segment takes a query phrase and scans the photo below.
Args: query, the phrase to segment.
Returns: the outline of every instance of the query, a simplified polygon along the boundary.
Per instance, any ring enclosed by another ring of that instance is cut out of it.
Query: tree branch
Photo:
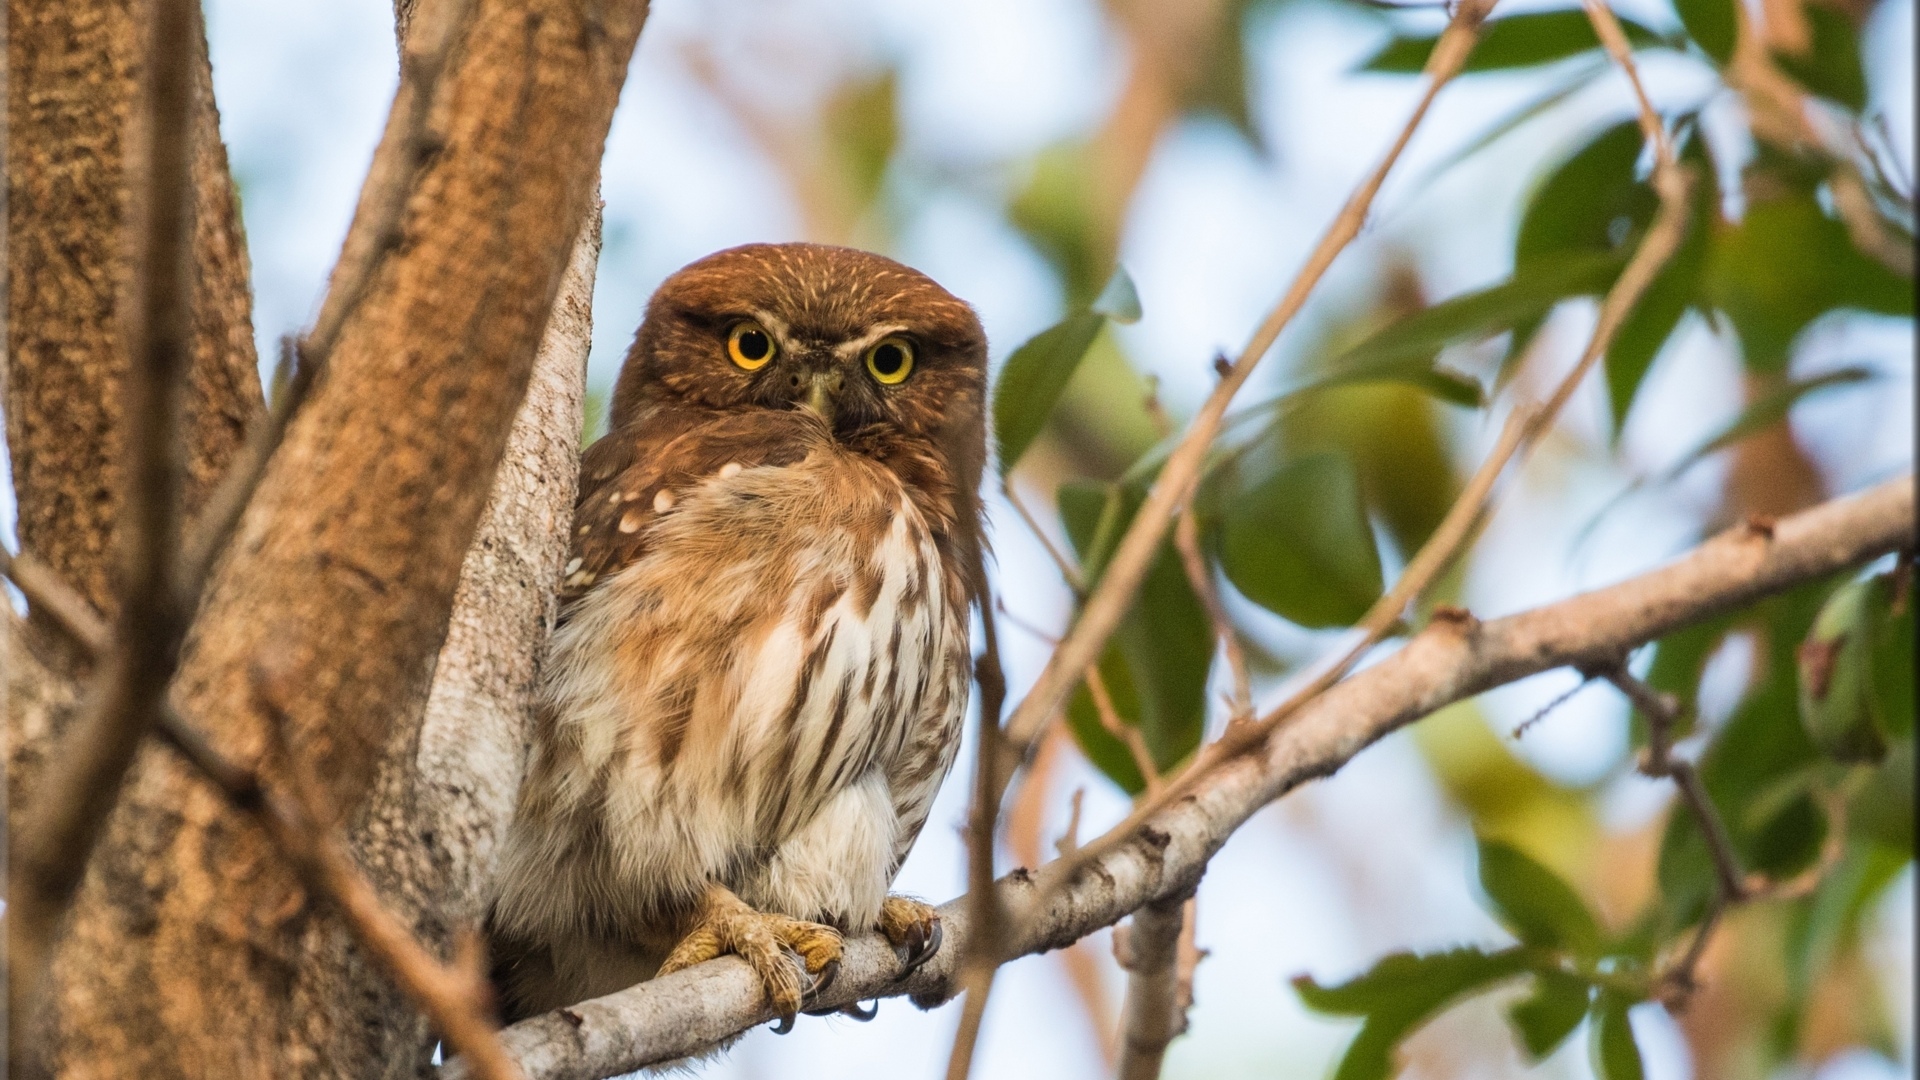
[[[191,169],[194,41],[199,37],[198,6],[193,0],[158,0],[145,52],[146,87],[142,100],[145,174],[136,189],[142,227],[129,341],[132,360],[122,381],[126,414],[120,535],[127,570],[114,634],[116,647],[101,674],[104,682],[75,726],[67,733],[36,791],[33,811],[11,843],[7,918],[9,1015],[26,1016],[38,998],[53,930],[70,903],[143,735],[151,727],[175,668],[188,616],[170,577],[177,539],[183,464],[179,439],[182,397],[192,352]],[[25,1064],[23,1040],[10,1040],[10,1060]]]
[[[7,348],[0,352],[0,373],[22,551],[30,552],[108,617],[116,616],[126,476],[123,469],[129,433],[123,381],[137,351],[129,335],[137,318],[140,204],[148,200],[142,176],[155,162],[143,153],[146,65],[155,6],[103,0],[48,4],[11,0],[7,13]],[[181,417],[181,513],[200,507],[261,411],[246,254],[233,186],[219,132],[204,37],[196,31],[175,42],[167,67],[186,72],[186,130],[170,132],[161,153],[185,152],[189,178],[186,245],[193,270],[182,286],[191,296]],[[80,656],[47,650],[42,657],[68,678],[85,673]],[[31,617],[33,643],[57,648],[37,611]]]
[[[1129,972],[1128,990],[1123,1010],[1121,1056],[1117,1073],[1120,1080],[1157,1080],[1168,1044],[1186,1029],[1186,1009],[1182,999],[1181,958],[1185,922],[1192,896],[1175,895],[1154,900],[1134,912],[1130,926],[1115,928],[1114,946],[1117,961]],[[1190,1002],[1192,972],[1188,968],[1184,997]]]
[[[216,743],[243,761],[260,753],[268,721],[249,694],[249,670],[269,648],[301,693],[285,701],[288,740],[330,805],[340,808],[354,830],[374,825],[367,798],[396,732],[417,726],[452,609],[460,573],[533,370],[536,354],[593,194],[597,163],[646,9],[643,0],[472,0],[472,13],[449,52],[426,115],[434,151],[416,165],[397,226],[405,239],[376,261],[358,303],[349,305],[308,401],[292,419],[213,577],[173,694],[181,711],[207,724]],[[292,1051],[312,1053],[342,1074],[371,1073],[390,1064],[385,1047],[364,1036],[370,1013],[384,1024],[403,1005],[333,916],[293,918],[297,885],[257,827],[226,820],[220,799],[169,756],[151,755],[127,801],[68,935],[57,999],[63,1031],[86,1031],[86,1055],[120,1075],[226,1075]],[[141,994],[164,962],[168,978],[203,988],[187,1001]],[[165,874],[152,893],[113,892],[105,883]],[[416,15],[423,28],[438,6],[467,0],[435,0]],[[418,835],[387,838],[395,850],[424,844]],[[133,924],[144,926],[137,947],[122,947]],[[205,925],[235,926],[234,933],[208,937]]]
[[[1910,475],[1780,520],[1770,537],[1741,528],[1714,538],[1667,566],[1614,585],[1520,614],[1483,622],[1465,618],[1436,620],[1392,655],[1316,697],[1256,749],[1227,762],[1199,788],[1157,812],[1127,839],[1055,887],[1068,868],[1058,861],[1035,874],[1021,869],[1001,879],[994,889],[1011,914],[1006,955],[1019,956],[1058,948],[1196,881],[1211,857],[1254,812],[1294,787],[1334,772],[1368,745],[1431,712],[1500,685],[1560,667],[1594,668],[1651,639],[1804,582],[1916,544],[1914,478]],[[741,960],[724,958],[509,1027],[502,1039],[531,1080],[592,1080],[698,1052],[771,1018],[756,978]],[[873,934],[849,939],[838,979],[821,1006],[905,994],[927,1004],[948,996],[970,933],[965,903],[956,900],[940,908],[948,944],[922,968],[904,977],[888,943]],[[456,1060],[447,1076],[470,1076]]]

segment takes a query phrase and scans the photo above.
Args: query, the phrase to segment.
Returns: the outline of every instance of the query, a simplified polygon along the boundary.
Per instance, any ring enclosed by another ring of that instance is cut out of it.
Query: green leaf
[[[1556,61],[1601,47],[1586,15],[1577,9],[1515,15],[1489,21],[1465,66],[1466,72],[1514,69]],[[1438,39],[1437,35],[1400,37],[1391,40],[1359,69],[1387,73],[1421,73]],[[1660,44],[1659,37],[1643,25],[1624,18],[1620,20],[1631,43],[1637,46]]]
[[[1531,196],[1516,238],[1515,266],[1528,266],[1537,260],[1579,252],[1604,252],[1626,257],[1650,222],[1658,204],[1657,195],[1637,177],[1637,167],[1644,140],[1636,122],[1626,121],[1603,131],[1554,170]]]
[[[1090,147],[1083,141],[1068,141],[1049,146],[1035,157],[1025,182],[1008,204],[1008,215],[1013,224],[1060,275],[1069,308],[1077,309],[1090,303],[1100,287],[1105,269],[1095,208],[1098,204]]]
[[[1874,577],[1843,583],[1826,602],[1798,653],[1800,715],[1810,737],[1832,760],[1848,763],[1877,762],[1887,753],[1886,721],[1880,714],[1873,669],[1875,648],[1888,614],[1890,592],[1886,578]]]
[[[1510,1010],[1509,1017],[1529,1055],[1536,1063],[1553,1053],[1578,1026],[1588,1011],[1592,989],[1584,979],[1548,967],[1537,972],[1534,991]]]
[[[1457,296],[1395,321],[1349,349],[1336,364],[1350,379],[1363,372],[1378,371],[1390,364],[1415,362],[1423,372],[1433,369],[1432,358],[1442,349],[1455,343],[1488,337],[1545,314],[1566,298],[1605,291],[1624,264],[1613,254],[1582,254],[1571,257],[1548,259],[1527,267],[1517,267],[1511,279],[1486,289]]]
[[[1402,952],[1386,956],[1367,972],[1340,986],[1322,987],[1309,976],[1297,976],[1292,982],[1306,1006],[1321,1012],[1366,1017],[1366,1022],[1347,1050],[1335,1074],[1335,1080],[1383,1080],[1391,1071],[1393,1050],[1407,1033],[1459,996],[1519,974],[1528,967],[1528,956],[1522,948],[1489,953],[1471,947],[1422,956]]]
[[[1566,948],[1581,956],[1597,956],[1602,948],[1602,934],[1595,920],[1577,893],[1551,870],[1514,847],[1500,841],[1481,838],[1478,844],[1479,881],[1499,920],[1524,943],[1549,948]]]
[[[1856,113],[1864,109],[1867,103],[1868,89],[1863,65],[1858,29],[1847,13],[1810,3],[1802,10],[1810,31],[1810,47],[1805,55],[1798,56],[1781,51],[1774,52],[1775,61],[1809,90],[1844,105]]]
[[[1873,661],[1876,692],[1888,734],[1897,740],[1913,740],[1916,707],[1915,676],[1915,613],[1910,576],[1904,583],[1897,578],[1888,579],[1889,606],[1877,640]]]
[[[1382,593],[1383,583],[1378,551],[1361,500],[1357,474],[1350,461],[1340,454],[1323,453],[1292,460],[1245,490],[1225,507],[1219,535],[1220,562],[1231,583],[1252,601],[1304,627],[1351,626]]]
[[[1913,284],[1855,249],[1843,224],[1825,215],[1811,192],[1799,191],[1750,205],[1742,223],[1716,231],[1712,243],[1705,291],[1737,329],[1749,370],[1775,373],[1786,368],[1795,339],[1813,320],[1835,309],[1853,309],[1891,315],[1912,315],[1914,308]]]
[[[1067,384],[1106,323],[1106,316],[1092,312],[1079,312],[1041,332],[1016,349],[1003,366],[993,393],[994,417],[1001,475],[1008,475],[1043,429]]]
[[[1091,311],[1122,324],[1132,324],[1139,321],[1143,313],[1135,284],[1123,267],[1116,267],[1113,274],[1091,306]]]
[[[856,207],[867,207],[878,193],[898,139],[897,96],[898,72],[888,67],[871,77],[852,80],[837,89],[825,108],[823,125],[831,159],[840,167]]]
[[[1791,1000],[1801,1004],[1833,957],[1856,938],[1861,918],[1871,901],[1904,869],[1910,858],[1906,853],[1882,844],[1851,844],[1838,863],[1821,880],[1811,897],[1795,906],[1789,921],[1785,942],[1788,991]]]
[[[1731,61],[1737,36],[1737,24],[1733,0],[1675,0],[1675,9],[1687,33],[1700,48],[1719,65],[1724,66]]]
[[[1595,1071],[1601,1080],[1644,1080],[1644,1069],[1629,1020],[1629,1010],[1635,1001],[1613,991],[1603,991],[1594,1005],[1592,1047]]]
[[[1136,596],[1100,661],[1101,676],[1121,721],[1139,729],[1157,769],[1169,770],[1197,748],[1205,718],[1207,681],[1215,647],[1212,625],[1190,585],[1178,555],[1170,543],[1163,543]],[[1113,550],[1144,499],[1144,492],[1118,485],[1063,483],[1058,496],[1062,521],[1091,584],[1097,582]],[[1130,794],[1142,791],[1145,783],[1128,747],[1105,728],[1088,690],[1081,685],[1068,705],[1069,726],[1091,762]]]
[[[1869,771],[1865,780],[1849,799],[1846,820],[1851,835],[1899,853],[1902,859],[1912,860],[1915,849],[1915,745],[1912,737],[1896,741],[1885,759]]]

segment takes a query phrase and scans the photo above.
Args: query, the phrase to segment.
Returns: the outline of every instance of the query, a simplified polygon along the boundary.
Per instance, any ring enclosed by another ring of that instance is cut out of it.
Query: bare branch
[[[1392,655],[1307,704],[1291,723],[1272,732],[1259,748],[1225,763],[1194,791],[1157,811],[1126,843],[1110,847],[1094,866],[1055,886],[1071,869],[1063,859],[1035,874],[1021,869],[998,882],[994,891],[1012,913],[1005,955],[1018,956],[1058,948],[1196,881],[1209,859],[1254,812],[1294,787],[1334,772],[1369,744],[1431,712],[1500,685],[1560,667],[1593,668],[1674,630],[1915,543],[1914,480],[1910,475],[1780,520],[1770,538],[1737,528],[1648,574],[1531,611],[1490,621],[1437,620]],[[689,1055],[770,1018],[756,977],[742,961],[725,957],[654,981],[509,1027],[502,1037],[531,1080],[590,1080]],[[905,994],[925,1003],[942,1000],[956,989],[957,967],[971,935],[967,904],[956,900],[940,908],[948,945],[919,970],[905,975],[885,939],[870,934],[849,940],[837,981],[821,1006]],[[448,1077],[468,1075],[457,1060]]]
[[[1086,685],[1103,729],[1127,748],[1148,794],[1157,794],[1162,785],[1162,777],[1138,727],[1130,724],[1120,717],[1097,664],[1088,666],[1084,676]]]
[[[46,966],[51,935],[73,896],[143,735],[150,728],[177,663],[188,615],[171,581],[183,467],[179,436],[181,400],[192,351],[191,188],[194,43],[198,37],[198,5],[190,0],[157,0],[146,51],[142,130],[146,172],[137,188],[142,224],[130,340],[131,359],[124,382],[127,434],[121,536],[127,569],[114,637],[117,645],[92,704],[62,740],[35,795],[34,811],[12,844],[7,917],[10,1016],[27,1016]],[[16,1038],[11,1046],[16,1062],[25,1049]]]
[[[46,612],[73,640],[90,654],[97,655],[105,652],[112,644],[112,629],[107,622],[80,593],[62,580],[56,572],[29,554],[13,555],[0,546],[0,574],[13,582],[32,605]]]
[[[1130,973],[1123,1012],[1122,1049],[1117,1074],[1121,1080],[1154,1080],[1159,1076],[1166,1049],[1173,1039],[1186,1029],[1186,1014],[1181,1005],[1180,954],[1190,896],[1171,896],[1148,903],[1133,914],[1130,927],[1116,928],[1114,942],[1116,960]]]
[[[1078,567],[1065,555],[1041,526],[1017,494],[1010,480],[1002,479],[1002,490],[1004,495],[1033,535],[1039,540],[1076,596],[1084,595],[1086,588],[1085,580]]]
[[[1233,686],[1229,700],[1230,722],[1250,718],[1253,710],[1250,676],[1238,635],[1227,614],[1200,549],[1197,524],[1190,504],[1179,514],[1174,531],[1175,544],[1191,587],[1203,605],[1226,657]]]

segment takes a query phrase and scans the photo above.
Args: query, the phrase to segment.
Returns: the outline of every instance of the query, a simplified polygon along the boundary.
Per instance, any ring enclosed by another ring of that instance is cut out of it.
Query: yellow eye
[[[865,357],[866,367],[875,379],[885,385],[897,385],[907,378],[914,365],[913,347],[909,342],[899,336],[891,336],[881,340],[868,350]]]
[[[776,355],[776,348],[770,335],[757,324],[750,322],[740,322],[731,329],[728,341],[728,354],[733,363],[744,370],[753,371],[765,366]]]

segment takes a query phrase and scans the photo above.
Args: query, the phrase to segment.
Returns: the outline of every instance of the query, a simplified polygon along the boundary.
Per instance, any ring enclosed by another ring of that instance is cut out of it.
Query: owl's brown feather
[[[759,245],[716,254],[676,274],[656,294],[616,388],[609,435],[587,450],[558,627],[545,668],[530,771],[502,857],[501,887],[489,920],[509,1014],[524,1015],[647,978],[715,896],[735,895],[762,912],[854,930],[879,926],[883,899],[953,760],[968,689],[967,625],[979,531],[978,485],[984,452],[984,341],[971,311],[923,276],[875,255],[812,245]],[[884,335],[911,342],[916,362],[905,381],[889,386],[862,369],[862,351]],[[728,360],[727,335],[746,319],[778,340],[778,355],[757,371]],[[796,407],[822,377],[836,390],[824,413]]]

